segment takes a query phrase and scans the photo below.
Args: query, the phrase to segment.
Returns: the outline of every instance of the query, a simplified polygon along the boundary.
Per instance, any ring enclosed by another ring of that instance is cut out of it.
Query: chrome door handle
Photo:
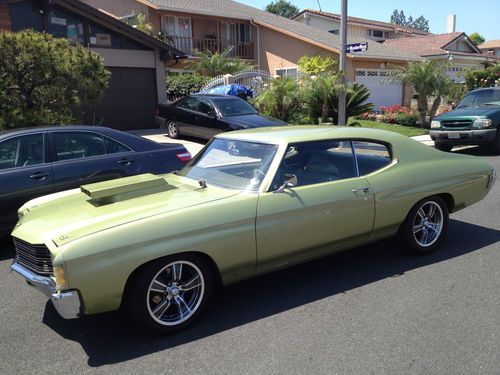
[[[355,193],[359,191],[361,191],[365,193],[367,193],[371,190],[370,189],[368,186],[364,186],[359,188],[353,189],[352,188],[352,192]]]

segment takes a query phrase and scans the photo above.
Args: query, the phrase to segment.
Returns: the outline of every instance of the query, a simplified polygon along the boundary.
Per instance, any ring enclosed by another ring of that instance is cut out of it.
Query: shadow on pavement
[[[13,259],[15,256],[14,246],[12,240],[13,239],[9,236],[2,236],[4,237],[0,237],[0,261],[6,260],[9,259]]]
[[[464,255],[481,249],[500,240],[500,231],[451,219],[448,237],[437,252],[423,257],[406,255],[397,243],[389,240],[357,248],[291,268],[266,275],[224,288],[216,295],[197,323],[189,329],[170,336],[161,336],[145,332],[129,322],[123,312],[115,312],[89,316],[74,320],[62,320],[48,301],[42,322],[66,339],[79,342],[89,358],[88,364],[93,367],[122,362],[198,340],[315,301],[390,277],[397,277],[408,271]]]

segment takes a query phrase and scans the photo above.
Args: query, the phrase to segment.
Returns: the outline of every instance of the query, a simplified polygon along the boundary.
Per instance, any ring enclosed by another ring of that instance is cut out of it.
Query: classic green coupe
[[[444,153],[392,132],[354,128],[314,127],[301,126],[238,131],[216,136],[182,171],[157,176],[148,174],[98,183],[32,200],[19,209],[19,221],[12,234],[17,254],[12,269],[49,297],[63,318],[75,318],[82,314],[94,314],[124,307],[140,325],[163,332],[170,332],[183,328],[197,318],[217,284],[225,285],[355,246],[398,235],[407,250],[422,254],[433,251],[442,241],[448,226],[448,214],[464,208],[484,198],[494,183],[495,172],[487,162],[471,156]]]

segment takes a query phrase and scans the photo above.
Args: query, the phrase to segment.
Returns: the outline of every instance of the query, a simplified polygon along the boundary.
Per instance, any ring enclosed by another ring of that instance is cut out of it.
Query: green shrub
[[[488,87],[492,87],[500,85],[500,64],[496,64],[494,65],[482,70],[474,70],[470,71],[465,74],[465,78],[468,91],[473,90],[479,88]]]
[[[300,97],[300,89],[297,80],[291,77],[279,77],[271,81],[268,88],[261,93],[254,101],[260,112],[266,115],[276,117],[288,123],[291,114],[298,113],[302,110],[303,102]]]
[[[405,113],[399,113],[394,116],[395,122],[397,124],[405,126],[417,126],[418,118],[418,116],[414,113],[407,114]]]
[[[85,108],[90,108],[97,103],[108,84],[110,75],[99,56],[85,48],[78,46],[72,46],[68,40],[29,30],[18,32],[8,32],[0,33],[0,129],[59,124],[67,124],[81,121]]]
[[[167,97],[171,100],[175,100],[186,96],[192,93],[199,92],[207,82],[209,78],[195,73],[193,74],[173,74],[169,73],[166,78],[166,87]]]
[[[317,75],[322,73],[327,72],[335,73],[338,69],[338,62],[334,59],[330,57],[324,57],[320,55],[315,55],[311,56],[305,55],[299,59],[298,64],[300,71],[306,74],[311,75]]]

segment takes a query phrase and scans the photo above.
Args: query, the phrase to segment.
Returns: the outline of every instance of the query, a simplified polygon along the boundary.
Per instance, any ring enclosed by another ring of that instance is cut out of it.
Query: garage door
[[[397,104],[402,104],[402,95],[403,93],[402,84],[398,83],[389,83],[388,81],[391,71],[389,70],[375,69],[356,69],[356,82],[364,84],[369,90],[371,94],[367,102],[373,102],[375,110],[379,110],[381,106],[389,106]]]
[[[155,128],[154,117],[157,106],[156,85],[155,70],[144,68],[108,68],[111,72],[111,76],[108,89],[105,92],[103,97],[96,107],[95,112],[96,122],[106,126],[122,130]],[[93,114],[90,110],[86,116],[86,123],[94,123],[93,118]]]

